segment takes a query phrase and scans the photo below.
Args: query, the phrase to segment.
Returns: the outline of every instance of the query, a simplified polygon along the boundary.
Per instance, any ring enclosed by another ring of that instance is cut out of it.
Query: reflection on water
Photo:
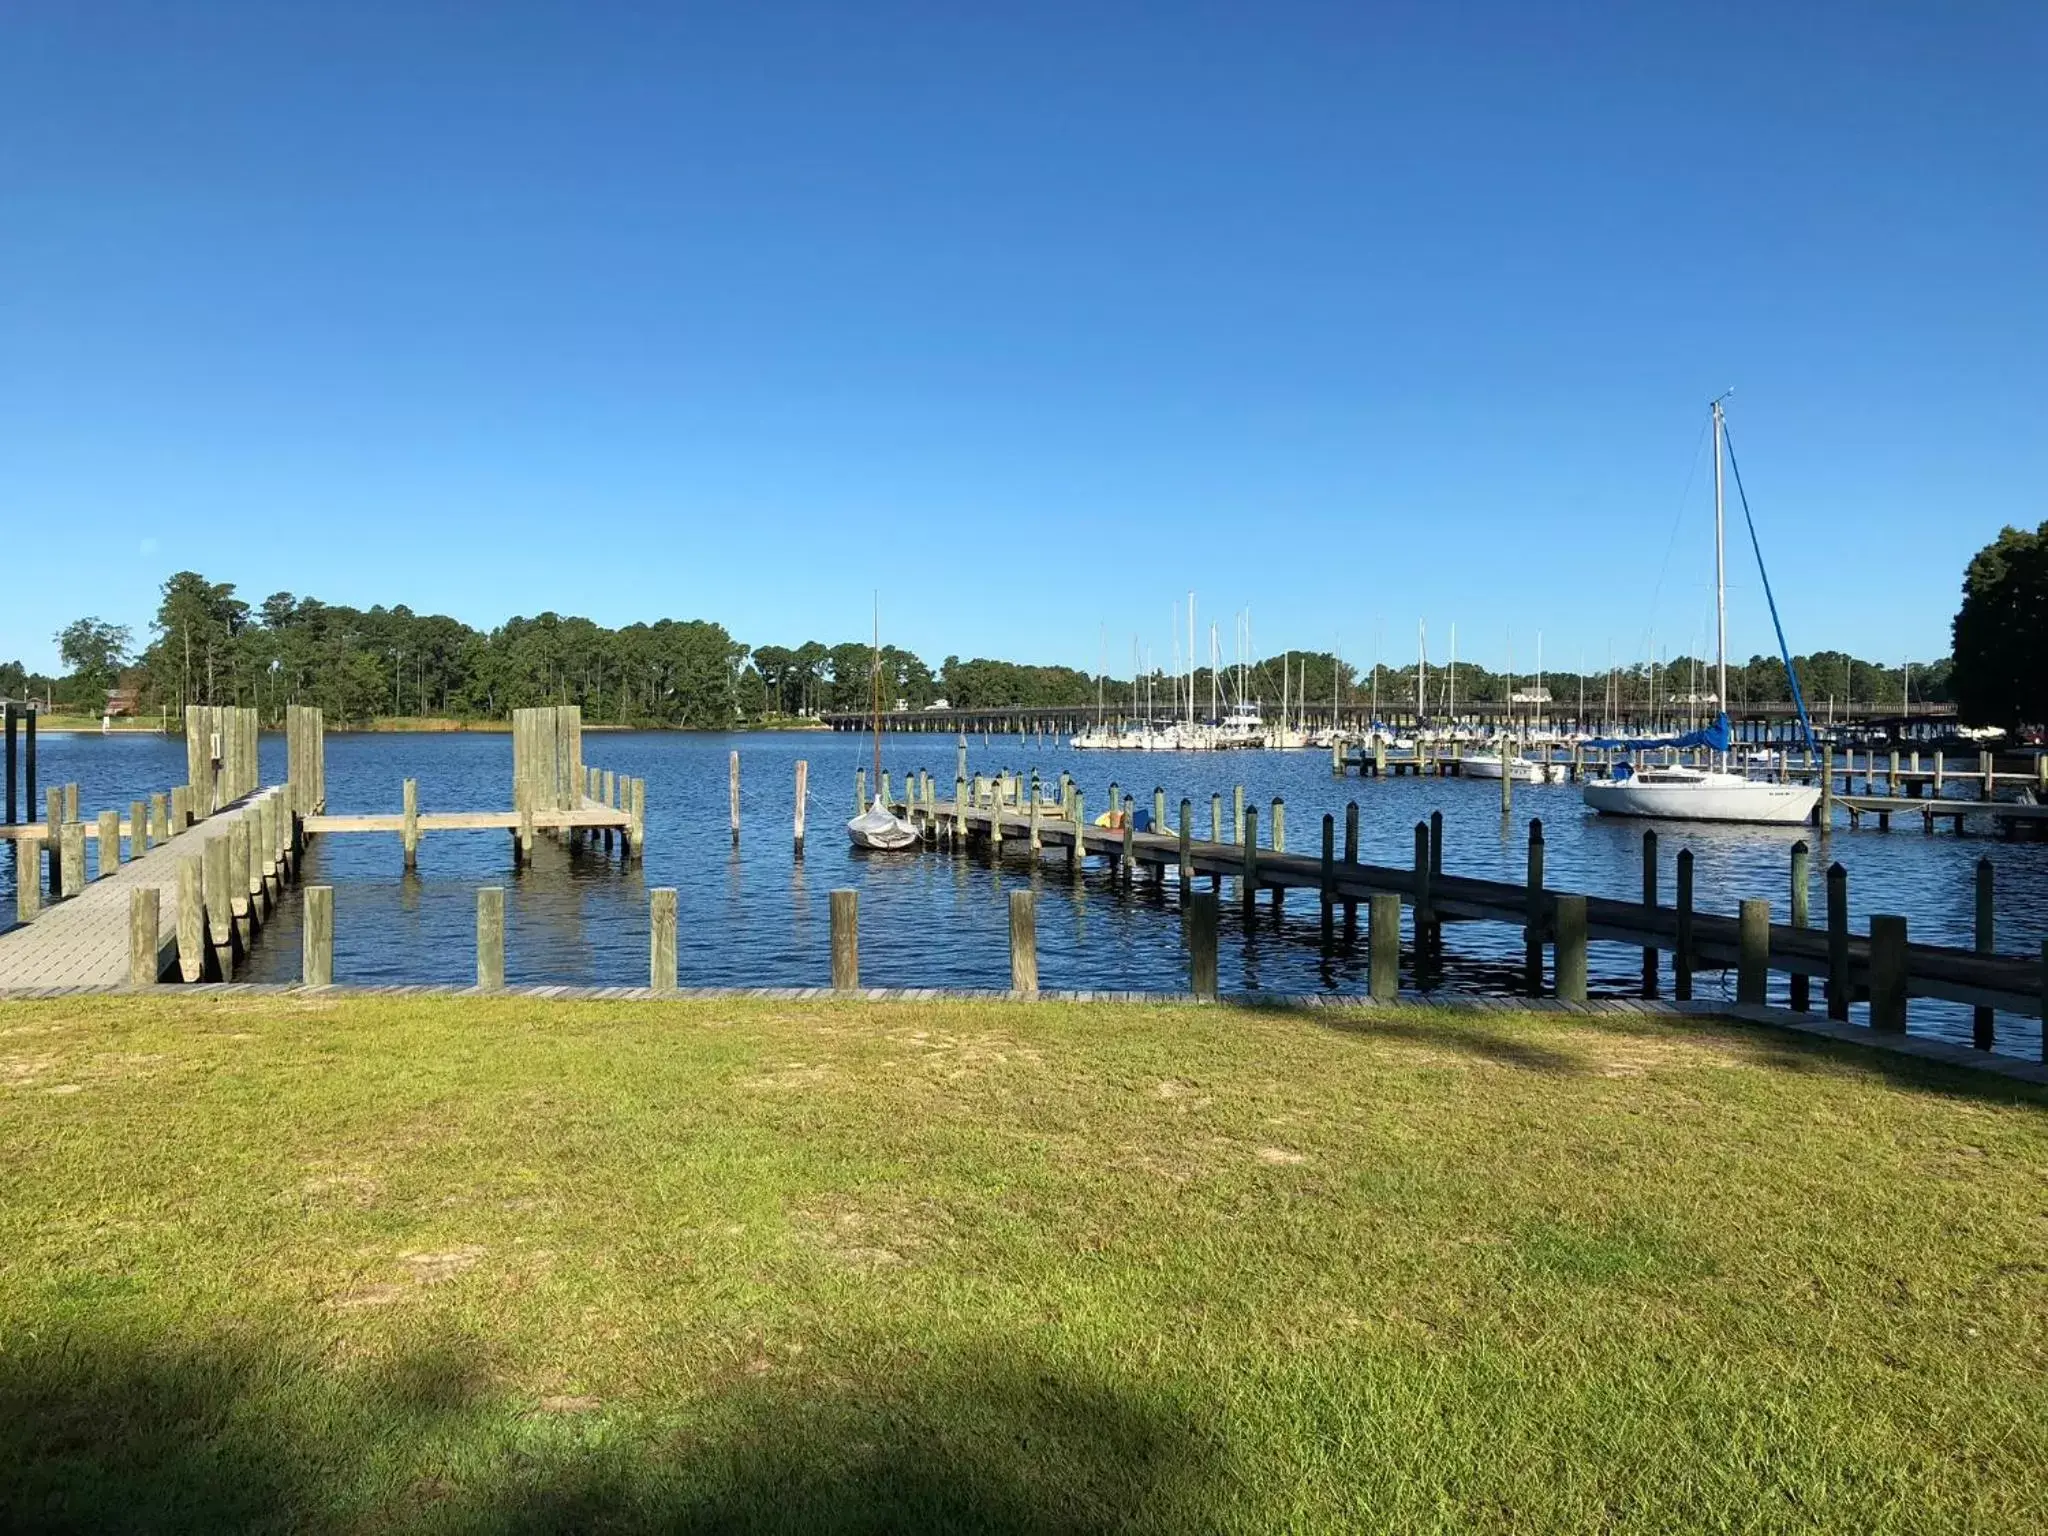
[[[405,875],[396,834],[331,836],[315,843],[307,874],[335,887],[337,980],[471,982],[476,887],[507,887],[507,980],[642,985],[647,975],[647,889],[670,884],[679,890],[679,971],[685,985],[819,985],[829,975],[829,890],[852,885],[862,892],[862,979],[877,986],[1006,987],[1007,891],[1025,882],[1040,892],[1040,977],[1047,988],[1177,988],[1185,983],[1176,886],[1119,888],[1093,866],[1077,884],[1059,854],[1034,871],[1020,838],[1008,842],[1002,870],[950,853],[859,855],[847,846],[840,823],[854,812],[853,774],[870,752],[866,737],[817,733],[726,736],[589,732],[586,761],[649,781],[645,864],[539,839],[531,866],[514,869],[506,832],[431,833],[422,839],[417,874]],[[1093,808],[1105,805],[1112,778],[1146,805],[1157,782],[1173,806],[1188,796],[1205,835],[1219,803],[1227,831],[1236,784],[1267,825],[1273,796],[1287,800],[1291,848],[1318,848],[1321,816],[1358,799],[1362,859],[1407,866],[1414,822],[1442,810],[1447,870],[1515,882],[1524,877],[1529,817],[1544,818],[1548,885],[1629,899],[1641,894],[1641,825],[1585,815],[1575,789],[1517,786],[1512,820],[1499,816],[1498,784],[1450,779],[1333,780],[1325,753],[1096,754],[1001,736],[972,750],[970,772],[1076,773]],[[1849,869],[1853,925],[1862,930],[1871,911],[1907,913],[1915,940],[1967,945],[1973,939],[1973,865],[1983,855],[1996,865],[1999,950],[2035,954],[2048,930],[2048,846],[1922,832],[1661,826],[1660,890],[1673,900],[1677,849],[1693,849],[1698,906],[1731,913],[1739,897],[1768,896],[1781,920],[1789,910],[1789,848],[1802,834],[1815,840],[1813,913],[1824,913],[1823,871],[1837,858]],[[418,778],[423,811],[510,806],[510,737],[485,735],[335,734],[327,742],[330,810],[397,811],[404,777]],[[1266,897],[1251,925],[1226,885],[1221,970],[1226,989],[1364,992],[1363,943],[1323,957],[1316,897],[1295,892],[1277,920]],[[42,783],[78,780],[87,814],[181,780],[185,762],[179,738],[92,734],[43,738]],[[1456,993],[1511,991],[1520,973],[1521,933],[1504,924],[1447,927],[1442,975],[1425,981]],[[885,761],[895,785],[919,769],[950,786],[955,770],[951,738],[920,734],[885,739]],[[297,896],[259,942],[252,977],[286,981],[298,975]],[[1589,960],[1595,989],[1627,995],[1639,977],[1640,953],[1623,945],[1593,944]],[[1968,1039],[1969,1011],[1916,1000],[1913,1027]],[[793,858],[793,780],[798,756],[811,763],[807,851]],[[726,755],[737,746],[743,755],[743,843],[730,847]],[[2000,1016],[2002,1049],[2037,1051],[2038,1022]],[[283,775],[283,739],[267,735],[260,746],[266,782]],[[0,860],[0,915],[12,916],[12,860]],[[1718,996],[1724,977],[1701,976],[1699,996]]]

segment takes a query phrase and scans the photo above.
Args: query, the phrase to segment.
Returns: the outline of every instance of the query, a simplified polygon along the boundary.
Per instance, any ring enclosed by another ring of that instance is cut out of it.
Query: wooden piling
[[[1192,800],[1184,796],[1180,803],[1180,817],[1178,851],[1178,873],[1180,890],[1184,901],[1192,890],[1194,875],[1194,866],[1192,854]]]
[[[149,796],[150,844],[160,844],[168,841],[171,835],[170,817],[166,794],[156,791]]]
[[[1009,933],[1012,993],[1034,999],[1039,993],[1039,982],[1036,937],[1035,893],[1028,890],[1014,890],[1009,893]]]
[[[661,887],[650,890],[650,986],[657,992],[674,992],[678,983],[678,894],[675,887]]]
[[[1241,843],[1243,839],[1243,830],[1245,822],[1245,796],[1242,784],[1238,784],[1233,787],[1232,816],[1232,840]]]
[[[1416,961],[1418,982],[1427,961],[1434,953],[1430,825],[1426,822],[1417,822],[1414,834],[1413,906]]]
[[[1869,938],[1870,954],[1870,1023],[1873,1031],[1903,1033],[1907,1027],[1907,918],[1902,915],[1873,915],[1870,920]]]
[[[1827,1014],[1830,1019],[1845,1021],[1849,1018],[1853,992],[1850,967],[1847,874],[1845,867],[1838,861],[1830,865],[1826,878],[1826,901],[1828,932]]]
[[[1346,802],[1343,859],[1345,865],[1357,865],[1359,852],[1359,807],[1356,799]],[[1356,929],[1357,903],[1355,899],[1347,899],[1344,903],[1345,934],[1347,941],[1355,937]]]
[[[129,835],[127,845],[127,855],[130,860],[140,858],[150,847],[150,824],[148,808],[144,800],[138,798],[131,801],[129,821]]]
[[[1401,903],[1398,893],[1380,892],[1368,896],[1368,944],[1369,956],[1368,995],[1375,1002],[1393,1002],[1398,996],[1399,976]]]
[[[1742,899],[1739,905],[1737,1003],[1762,1006],[1767,999],[1771,914],[1770,902],[1762,899]]]
[[[835,991],[851,991],[859,988],[858,925],[858,891],[843,888],[830,891],[831,986]]]
[[[1529,829],[1527,850],[1524,979],[1525,993],[1533,998],[1543,996],[1543,952],[1546,935],[1544,892],[1545,868],[1545,837],[1541,818],[1532,818]]]
[[[866,770],[862,768],[855,768],[855,816],[862,815],[868,808],[866,793]]]
[[[109,810],[99,813],[96,827],[98,847],[97,862],[97,878],[104,879],[117,872],[121,861],[121,841],[119,831],[119,811]]]
[[[1658,902],[1658,838],[1654,829],[1645,829],[1642,838],[1642,895],[1647,921],[1654,923]],[[1644,998],[1656,998],[1658,989],[1659,951],[1653,943],[1643,948],[1642,957],[1641,994]]]
[[[1980,857],[1975,870],[1975,951],[1982,956],[1994,954],[1994,867],[1989,857]],[[1995,1009],[1978,1005],[1973,1011],[1973,1047],[1987,1051],[1994,1049],[1995,1035]],[[2048,1017],[2044,1017],[2044,1035],[2048,1035]]]
[[[1222,815],[1222,797],[1220,792],[1212,792],[1211,803],[1210,841],[1221,843],[1228,840],[1224,837]]]
[[[39,915],[42,898],[42,873],[39,863],[39,851],[37,842],[24,839],[13,843],[17,922],[27,924]]]
[[[503,988],[505,979],[505,889],[501,886],[487,886],[477,889],[476,916],[476,985],[479,989],[492,990]]]
[[[1504,820],[1512,815],[1513,788],[1515,767],[1518,760],[1514,739],[1505,737],[1501,742],[1500,813]]]
[[[1820,778],[1821,793],[1817,809],[1818,826],[1825,828],[1832,826],[1834,794],[1834,749],[1832,743],[1824,743],[1822,749],[1822,766]]]
[[[333,985],[333,891],[331,886],[313,885],[305,888],[302,936],[302,986],[321,987]]]
[[[1257,810],[1254,806],[1247,808],[1240,825],[1243,830],[1241,853],[1240,900],[1248,911],[1254,901],[1258,886],[1257,858],[1258,854]]]
[[[729,761],[729,811],[731,844],[735,847],[739,846],[741,831],[741,762],[739,750],[731,750]],[[799,821],[797,841],[800,848],[802,840],[801,822]],[[800,784],[805,770],[800,764],[799,769]]]
[[[1196,894],[1187,904],[1185,910],[1186,938],[1189,956],[1191,990],[1197,1001],[1212,1002],[1218,999],[1218,950],[1219,904],[1217,896],[1213,892]]]
[[[152,986],[158,982],[160,894],[158,888],[152,885],[131,888],[129,908],[129,965],[128,984],[132,987]]]
[[[1336,847],[1335,818],[1331,813],[1325,813],[1322,818],[1322,832],[1320,902],[1321,943],[1323,952],[1326,956],[1333,952],[1335,944],[1336,888]]]
[[[204,979],[208,952],[204,905],[202,860],[198,854],[185,854],[178,859],[177,930],[178,972],[184,982],[197,982]]]
[[[640,859],[644,855],[646,808],[646,779],[635,776],[630,781],[630,804],[627,834],[628,849],[634,859]]]
[[[1803,929],[1810,926],[1810,848],[1803,839],[1795,842],[1791,851],[1790,926]],[[1790,1005],[1796,1011],[1804,1012],[1810,1009],[1810,978],[1803,972],[1793,972],[1789,979]]]
[[[68,900],[81,894],[85,880],[85,842],[83,824],[75,819],[64,821],[61,829],[62,867],[60,877],[60,895]]]
[[[1167,828],[1167,804],[1165,790],[1160,786],[1154,786],[1152,807],[1152,830],[1157,833],[1164,833]]]
[[[1581,894],[1560,894],[1554,900],[1554,968],[1557,998],[1568,1003],[1584,1003],[1587,998],[1587,954],[1588,922],[1586,897]]]
[[[1995,798],[1994,754],[1989,750],[1981,750],[1979,754],[1979,775],[1980,779],[1979,796],[1980,800],[1989,801]]]
[[[417,779],[407,778],[403,781],[402,792],[403,799],[401,841],[404,870],[411,871],[416,870],[419,836]]]
[[[63,889],[62,871],[64,862],[63,843],[63,831],[66,820],[63,813],[63,792],[61,786],[51,786],[45,790],[45,836],[43,840],[48,856],[48,889],[53,898],[61,896]]]
[[[1676,938],[1673,959],[1673,994],[1678,1001],[1688,1001],[1692,998],[1694,963],[1694,857],[1690,848],[1681,848],[1676,858]]]

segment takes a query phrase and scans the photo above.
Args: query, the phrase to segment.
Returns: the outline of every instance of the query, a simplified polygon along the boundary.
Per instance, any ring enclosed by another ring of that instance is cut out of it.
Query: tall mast
[[[1426,620],[1419,620],[1418,651],[1418,665],[1416,695],[1416,709],[1417,725],[1419,730],[1425,713],[1426,639]]]
[[[1456,634],[1456,625],[1453,621],[1450,631],[1450,648],[1449,671],[1447,690],[1447,714],[1454,727],[1456,723],[1455,690],[1457,657]]]
[[[1195,594],[1192,589],[1188,594],[1187,617],[1187,639],[1188,643],[1187,658],[1187,723],[1191,732],[1196,722],[1194,693],[1197,671],[1195,653]]]
[[[1726,601],[1723,492],[1723,395],[1712,402],[1714,467],[1716,580],[1717,600],[1717,712],[1725,712],[1727,707],[1726,650]]]
[[[880,687],[881,661],[879,649],[879,590],[874,593],[873,642],[873,658],[871,670],[871,689],[873,709],[873,735],[874,777],[872,781],[876,795],[879,800],[881,787],[881,706]]]

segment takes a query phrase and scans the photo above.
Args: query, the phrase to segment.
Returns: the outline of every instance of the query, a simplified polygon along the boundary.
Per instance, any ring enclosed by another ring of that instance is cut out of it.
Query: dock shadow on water
[[[1056,1532],[1201,1524],[1213,1490],[1198,1435],[1161,1393],[1137,1398],[1044,1362],[980,1357],[949,1368],[892,1368],[886,1383],[820,1378],[778,1386],[744,1379],[708,1396],[615,1409],[589,1400],[517,1397],[495,1377],[487,1350],[447,1346],[355,1371],[281,1342],[80,1341],[74,1337],[0,1355],[0,1529],[60,1532],[336,1532],[381,1529],[490,1533],[599,1531]]]

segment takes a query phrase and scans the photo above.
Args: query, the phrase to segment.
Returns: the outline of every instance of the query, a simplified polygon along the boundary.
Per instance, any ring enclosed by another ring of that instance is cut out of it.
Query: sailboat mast
[[[879,799],[881,787],[881,697],[880,691],[881,659],[879,649],[879,597],[877,591],[874,596],[873,637],[873,659],[871,671],[871,687],[873,714],[873,742],[874,770],[873,787]]]
[[[1726,656],[1726,597],[1723,480],[1723,396],[1715,399],[1712,405],[1714,465],[1716,586],[1717,594],[1717,712],[1725,712],[1727,705]]]

